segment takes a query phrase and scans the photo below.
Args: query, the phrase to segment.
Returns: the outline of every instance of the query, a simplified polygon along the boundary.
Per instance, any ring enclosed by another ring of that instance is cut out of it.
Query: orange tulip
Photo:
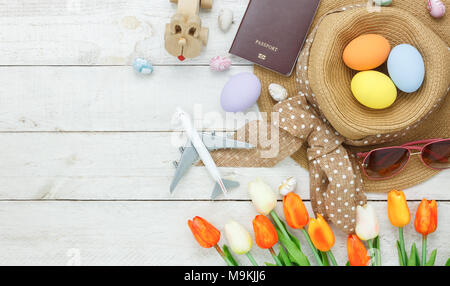
[[[188,225],[192,232],[195,238],[200,245],[205,248],[210,248],[214,246],[219,242],[220,238],[220,231],[203,218],[196,216],[192,220],[188,220]]]
[[[364,245],[361,241],[356,234],[353,234],[348,236],[347,243],[347,250],[348,254],[349,262],[351,266],[368,266],[370,262],[370,258]]]
[[[417,232],[423,234],[421,235],[426,236],[432,233],[436,230],[437,226],[437,204],[435,200],[430,201],[423,199],[420,204],[417,210],[414,224]]]
[[[300,229],[304,228],[307,224],[309,219],[309,215],[303,202],[297,194],[290,192],[283,198],[283,209],[286,221],[289,226],[296,229]]]
[[[321,251],[326,252],[330,250],[333,246],[335,242],[335,238],[333,233],[330,227],[323,217],[318,213],[316,219],[312,218],[309,223],[308,233],[315,247]]]
[[[256,244],[261,248],[266,249],[272,248],[278,241],[278,237],[276,229],[267,217],[263,215],[257,215],[253,221],[253,226],[255,237]]]
[[[410,220],[410,214],[406,199],[404,193],[401,191],[395,190],[391,190],[388,195],[388,216],[391,224],[397,227],[403,227],[409,224]]]

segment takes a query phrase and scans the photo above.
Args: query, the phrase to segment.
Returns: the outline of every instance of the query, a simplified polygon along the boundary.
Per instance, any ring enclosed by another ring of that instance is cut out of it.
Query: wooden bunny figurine
[[[181,61],[187,58],[196,58],[200,53],[203,46],[206,46],[208,39],[208,28],[202,27],[199,15],[199,8],[212,9],[212,0],[169,0],[174,3],[178,3],[177,12],[173,15],[169,24],[166,24],[165,39],[165,49],[172,55],[176,57]]]

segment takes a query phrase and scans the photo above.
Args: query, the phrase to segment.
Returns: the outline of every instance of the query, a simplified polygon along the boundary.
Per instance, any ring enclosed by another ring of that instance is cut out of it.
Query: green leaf
[[[421,265],[419,256],[419,252],[416,247],[415,255],[416,265],[419,266]]]
[[[436,258],[437,252],[436,248],[435,250],[433,250],[428,261],[425,265],[426,266],[434,266]]]
[[[446,263],[445,266],[450,266],[450,258],[449,258]]]
[[[270,262],[265,262],[265,265],[268,266],[278,266],[276,264],[268,263]]]
[[[380,245],[379,236],[378,236],[374,238],[374,247],[379,250],[380,250]]]
[[[297,247],[301,250],[301,245],[299,240],[293,235],[289,232],[287,228],[285,223],[281,220],[280,221],[281,225],[282,225],[288,234],[291,240],[295,243]]]
[[[292,266],[292,264],[289,258],[284,249],[281,245],[279,245],[279,249],[280,249],[278,257],[282,262],[284,266]]]
[[[402,258],[402,253],[400,245],[400,243],[397,239],[397,249],[399,261],[400,266],[405,266]]]
[[[350,266],[350,262],[348,260],[347,263],[346,262],[345,266]]]
[[[225,255],[234,266],[239,266],[238,262],[235,260],[230,251],[227,245],[224,244],[223,247],[223,251]]]
[[[321,256],[322,260],[323,266],[330,266],[330,265],[327,254],[326,252],[319,251],[319,255]]]
[[[417,266],[420,264],[417,261],[418,254],[417,253],[417,248],[415,243],[413,243],[411,247],[411,252],[410,257],[409,257],[407,262],[407,266]]]
[[[300,266],[310,266],[310,264],[308,259],[302,251],[300,250],[295,242],[291,240],[291,237],[287,237],[281,232],[279,228],[275,225],[278,234],[279,240],[284,247],[285,247],[289,255],[291,261]]]

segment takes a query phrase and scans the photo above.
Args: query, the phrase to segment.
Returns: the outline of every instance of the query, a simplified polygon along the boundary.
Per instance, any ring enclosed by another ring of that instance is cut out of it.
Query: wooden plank
[[[130,65],[136,56],[147,57],[155,64],[186,65],[197,64],[206,65],[213,56],[226,55],[234,37],[243,14],[249,0],[215,0],[212,11],[202,10],[200,14],[203,25],[210,29],[208,45],[198,58],[181,62],[166,52],[164,48],[164,37],[165,25],[176,11],[176,5],[171,3],[167,0],[98,0],[94,1],[86,0],[71,0],[67,1],[51,0],[35,0],[24,3],[15,1],[1,0],[0,23],[0,55],[0,65]],[[235,23],[228,32],[224,33],[218,27],[218,12],[224,7],[234,10]],[[231,57],[234,63],[247,64],[249,63],[236,57]]]
[[[0,103],[2,107],[0,114],[0,131],[162,131],[179,129],[172,123],[171,119],[177,105],[194,115],[196,127],[205,129],[226,130],[235,130],[244,123],[247,118],[258,118],[256,105],[247,111],[247,117],[225,113],[220,105],[220,96],[222,88],[232,75],[242,72],[252,72],[252,67],[233,67],[231,71],[224,73],[215,73],[204,67],[157,67],[152,75],[148,77],[139,76],[129,67],[0,67]]]
[[[0,265],[63,265],[79,263],[83,265],[225,265],[213,249],[204,249],[197,245],[186,224],[186,220],[196,215],[204,217],[221,230],[226,222],[232,218],[242,223],[252,234],[251,221],[257,213],[249,202],[27,202],[0,202],[0,218],[2,230],[0,234]],[[397,252],[395,246],[397,231],[389,222],[386,215],[386,207],[384,202],[376,202],[375,205],[380,224],[382,260],[385,265],[398,265]],[[443,265],[450,255],[448,244],[450,237],[450,221],[444,216],[450,212],[450,202],[438,203],[439,223],[437,231],[429,237],[429,249],[438,248],[436,265]],[[347,260],[345,235],[335,231],[336,241],[333,251],[339,264],[343,265]],[[414,240],[420,247],[420,237],[414,230],[413,223],[405,228],[405,237],[407,248]],[[254,246],[252,252],[259,263],[271,260],[269,253]],[[314,261],[303,237],[296,231],[307,255]],[[418,203],[410,203],[411,213],[415,213]],[[248,264],[247,259],[242,256],[236,258],[243,264]],[[281,204],[278,204],[277,212],[282,215]],[[227,242],[223,236],[220,244]]]
[[[173,197],[169,193],[169,186],[175,171],[171,162],[180,158],[178,147],[181,141],[174,141],[180,133],[116,133],[0,133],[0,184],[2,188],[0,199],[6,200],[15,199],[27,200],[32,199],[119,200],[208,200],[214,184],[204,167],[192,167],[181,181]],[[274,188],[286,177],[293,176],[297,177],[299,193],[305,200],[309,199],[309,174],[291,159],[287,159],[274,168],[220,168],[225,178],[233,179],[241,183],[241,187],[231,191],[227,198],[220,199],[236,200],[248,200],[247,188],[248,182],[259,176],[263,178]],[[448,172],[444,171],[434,178],[407,191],[407,198],[411,200],[421,200],[424,196],[430,199],[445,200],[450,199],[450,195],[446,186],[450,185]],[[372,194],[368,197],[373,200],[386,200],[386,194]]]

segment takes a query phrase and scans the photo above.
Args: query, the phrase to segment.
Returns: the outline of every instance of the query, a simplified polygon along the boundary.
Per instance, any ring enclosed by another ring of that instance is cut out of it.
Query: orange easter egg
[[[370,70],[376,68],[384,63],[387,59],[389,55],[391,48],[389,43],[387,39],[380,35],[374,34],[366,34],[358,37],[353,40],[348,44],[344,50],[343,54],[343,58],[344,62],[349,68],[360,71]]]

